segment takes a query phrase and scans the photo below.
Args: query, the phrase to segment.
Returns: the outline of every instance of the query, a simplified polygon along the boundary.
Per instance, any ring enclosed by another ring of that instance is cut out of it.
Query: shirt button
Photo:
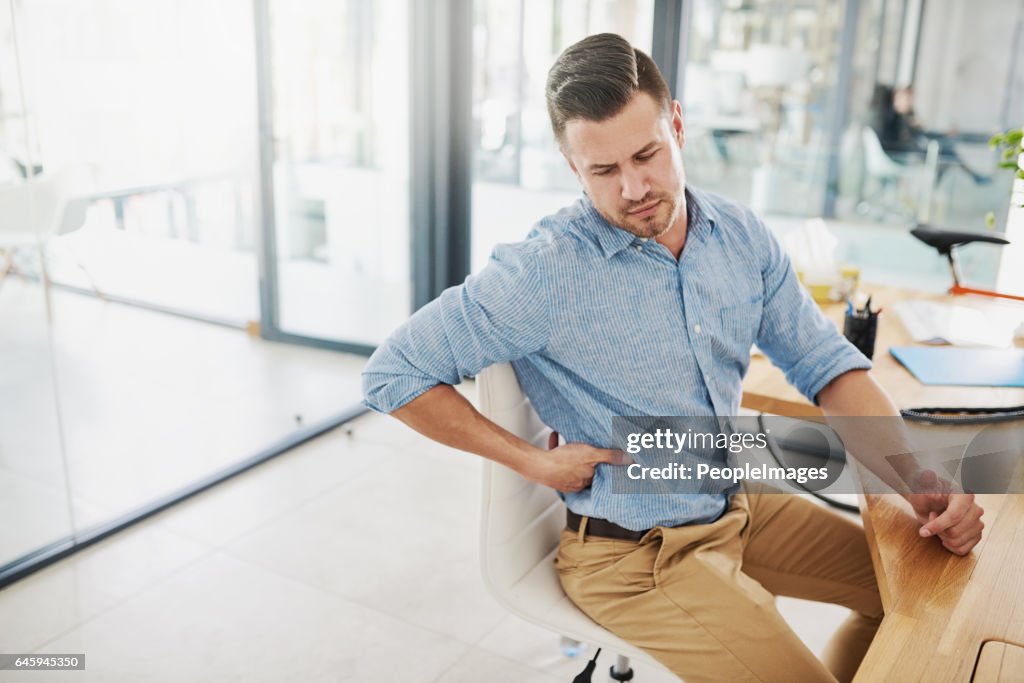
[[[635,248],[638,251],[642,251],[643,247],[642,245],[635,245],[634,249]]]
[[[695,324],[693,329],[695,333],[700,334],[702,329],[700,324]]]

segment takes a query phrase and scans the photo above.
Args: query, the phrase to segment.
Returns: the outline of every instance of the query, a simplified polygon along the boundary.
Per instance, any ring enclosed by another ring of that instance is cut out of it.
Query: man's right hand
[[[626,454],[618,450],[600,448],[580,443],[572,443],[558,446],[558,432],[551,432],[548,444],[549,451],[536,459],[526,476],[536,482],[563,492],[575,492],[585,489],[591,484],[597,464],[627,465],[633,462]]]
[[[576,492],[590,486],[596,465],[602,463],[625,465],[633,461],[619,450],[603,449],[580,443],[568,444],[558,447],[558,433],[553,433],[549,440],[549,451],[540,449],[481,415],[469,402],[450,385],[440,384],[417,397],[391,414],[421,434],[446,445],[480,455],[510,468],[530,480],[564,492]]]

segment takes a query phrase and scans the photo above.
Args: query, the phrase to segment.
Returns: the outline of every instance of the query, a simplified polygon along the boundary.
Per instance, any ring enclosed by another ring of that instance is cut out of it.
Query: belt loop
[[[580,521],[578,533],[578,542],[583,544],[589,517],[587,516],[582,516]]]

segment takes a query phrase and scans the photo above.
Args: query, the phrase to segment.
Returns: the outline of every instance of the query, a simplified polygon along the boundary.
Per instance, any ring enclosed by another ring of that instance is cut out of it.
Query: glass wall
[[[273,0],[269,12],[271,115],[274,138],[273,181],[280,330],[293,334],[336,341],[377,344],[409,315],[411,303],[409,252],[410,235],[409,176],[409,65],[408,4],[400,3],[324,0],[297,3]]]
[[[360,357],[262,340],[240,328],[260,318],[259,229],[259,150],[255,21],[252,1],[139,3],[122,0],[0,0],[0,352],[0,567],[4,581],[30,561],[26,556],[57,540],[67,546],[254,459],[273,455],[303,431],[358,413]],[[381,74],[351,67],[356,54],[338,48],[369,32],[356,11],[366,3],[351,2],[351,11],[295,19],[296,13],[276,17],[291,49],[315,53],[308,61],[281,59],[278,83],[293,83],[279,99],[283,150],[306,166],[280,171],[309,206],[322,201],[319,216],[342,220],[348,245],[334,243],[339,255],[362,255],[360,238],[372,237],[391,248],[399,264],[408,259],[407,235],[377,234],[378,217],[365,214],[367,183],[329,172],[356,167],[367,172],[388,167],[409,148],[404,122],[396,139],[388,134],[390,106],[407,122],[405,85],[359,101],[363,120],[355,120],[352,101]],[[376,315],[371,276],[342,290],[369,302],[355,313],[330,280],[299,292],[293,274],[282,277],[285,323],[301,302],[306,319],[342,314],[352,329]],[[315,242],[315,207],[304,212],[279,201],[285,216],[299,215],[308,223],[284,234],[283,261],[335,258]],[[408,221],[404,183],[387,193],[388,209]],[[385,273],[385,266],[363,261],[358,267]],[[407,283],[400,304],[408,311]]]
[[[69,194],[87,205],[84,223],[64,226],[49,250],[50,272],[55,281],[104,295],[138,301],[239,324],[259,318],[255,248],[255,87],[251,3],[241,0],[210,4],[199,0],[145,4],[128,0],[35,0],[23,4],[24,23],[22,39],[28,104],[38,128],[38,162],[46,174],[64,177]]]
[[[15,46],[25,38],[15,32],[20,29],[21,12],[12,2],[0,2],[0,360],[0,520],[0,566],[43,545],[65,537],[72,532],[73,517],[68,493],[65,460],[61,439],[61,424],[55,389],[48,282],[30,276],[41,271],[43,237],[58,217],[58,200],[50,177],[35,175],[37,145],[32,144],[30,120],[22,98],[21,61]]]
[[[983,230],[985,214],[991,210],[997,229],[1005,228],[1012,177],[1012,172],[994,170],[994,154],[986,143],[993,134],[1021,126],[1024,118],[1024,4],[1015,0],[980,0],[974,4],[923,2],[912,88],[907,103],[912,109],[913,119],[927,137],[940,144],[932,216],[935,222]],[[895,86],[907,85],[908,81],[896,81]]]
[[[737,3],[720,0],[698,0],[692,5],[683,98],[687,143],[686,156],[688,177],[696,184],[749,204],[756,210],[767,213],[814,215],[822,209],[827,178],[829,118],[836,88],[843,3],[810,1]]]
[[[991,135],[1016,122],[1009,110],[1020,105],[1006,94],[1024,69],[1014,68],[1014,31],[1019,34],[1024,12],[1014,0],[992,0],[974,5],[924,3],[919,0],[749,0],[694,0],[688,33],[683,102],[688,180],[753,206],[782,233],[809,218],[824,217],[840,242],[840,258],[861,266],[872,277],[941,289],[948,285],[947,265],[928,248],[916,243],[905,231],[918,221],[969,229],[984,229],[986,212],[992,211],[998,228],[1006,218],[1010,175],[994,173],[995,159],[986,144]],[[973,283],[994,283],[998,250],[974,248],[963,253],[963,265]]]
[[[574,201],[579,195],[579,186],[555,144],[545,104],[544,83],[551,64],[564,48],[592,33],[607,31],[621,34],[642,50],[651,51],[654,9],[654,0],[545,0],[510,2],[499,0],[476,0],[474,7],[473,47],[474,51],[473,78],[474,167],[472,231],[472,269],[483,267],[495,243],[520,241],[539,219]]]

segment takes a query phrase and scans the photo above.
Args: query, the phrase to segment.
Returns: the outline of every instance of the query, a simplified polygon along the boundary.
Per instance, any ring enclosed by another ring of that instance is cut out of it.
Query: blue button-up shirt
[[[497,245],[486,267],[415,313],[376,350],[362,374],[365,405],[380,412],[390,413],[439,383],[454,384],[494,363],[511,361],[521,386],[541,418],[567,440],[612,449],[612,416],[735,416],[753,342],[785,373],[787,380],[811,400],[833,379],[849,370],[870,368],[870,362],[837,332],[799,283],[788,258],[764,223],[749,209],[710,193],[687,189],[688,235],[679,260],[655,240],[643,240],[606,222],[585,195],[573,205],[541,220],[521,243]],[[611,465],[598,465],[590,488],[563,497],[575,513],[603,518],[633,530],[714,521],[728,506],[728,494],[676,494],[612,493]]]

